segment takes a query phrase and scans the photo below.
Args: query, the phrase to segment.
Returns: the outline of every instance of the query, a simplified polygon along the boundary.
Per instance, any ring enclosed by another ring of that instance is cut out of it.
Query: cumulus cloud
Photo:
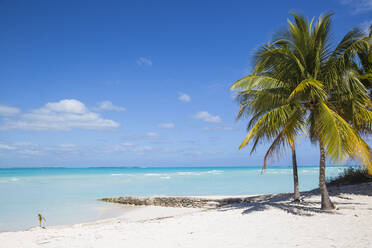
[[[342,5],[346,5],[350,7],[352,9],[352,13],[355,14],[357,14],[370,11],[372,10],[372,0],[342,0],[340,1]]]
[[[34,130],[70,130],[75,128],[84,129],[102,129],[115,128],[119,127],[119,123],[112,120],[104,119],[97,113],[92,112],[80,101],[73,99],[66,99],[58,102],[53,102],[45,104],[42,108],[36,109],[15,118],[8,118],[4,119],[0,129],[7,130],[11,129]]]
[[[96,109],[98,111],[116,111],[120,112],[125,111],[125,108],[120,106],[116,106],[110,101],[103,101],[99,103],[98,102],[98,107],[94,109]]]
[[[149,66],[151,67],[152,65],[152,61],[150,59],[143,57],[141,57],[136,61],[139,66]]]
[[[54,102],[48,103],[42,108],[37,110],[32,111],[35,113],[46,113],[59,112],[64,113],[81,114],[85,113],[88,111],[84,104],[81,102],[77,100],[71,99],[66,99],[58,102]]]
[[[191,101],[191,97],[187,94],[183,93],[179,93],[179,95],[178,99],[183,102],[189,102]]]
[[[175,127],[174,123],[160,123],[156,126],[159,128],[170,129],[175,128]]]
[[[13,107],[4,105],[0,105],[0,115],[4,116],[15,115],[19,113],[21,111],[17,108]]]
[[[214,116],[209,113],[206,111],[200,111],[193,116],[194,119],[198,119],[204,121],[204,122],[217,123],[221,122],[221,118],[218,115]]]

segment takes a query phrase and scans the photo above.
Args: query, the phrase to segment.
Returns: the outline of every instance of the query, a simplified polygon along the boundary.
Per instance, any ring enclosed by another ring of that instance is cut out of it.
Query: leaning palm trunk
[[[334,209],[334,206],[330,199],[327,188],[325,178],[326,163],[325,162],[325,151],[322,142],[319,142],[320,152],[320,159],[319,178],[319,185],[321,196],[321,209],[324,210],[330,210]]]
[[[299,187],[298,176],[297,163],[295,147],[291,147],[292,153],[292,161],[293,171],[294,189],[294,202],[299,202],[300,200],[300,194]]]

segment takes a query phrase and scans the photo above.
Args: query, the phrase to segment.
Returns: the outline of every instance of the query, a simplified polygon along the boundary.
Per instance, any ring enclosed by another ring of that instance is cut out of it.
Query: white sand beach
[[[291,194],[282,194],[255,196],[249,198],[249,202],[212,209],[166,208],[153,206],[136,208],[123,217],[98,222],[65,226],[48,227],[43,229],[37,227],[26,231],[0,233],[0,247],[8,248],[25,247],[124,247],[160,247],[164,248],[183,247],[309,247],[372,247],[372,183],[329,188],[332,199],[338,209],[330,212],[323,212],[319,210],[320,204],[320,196],[317,190],[303,193],[303,200],[300,204],[291,203]]]

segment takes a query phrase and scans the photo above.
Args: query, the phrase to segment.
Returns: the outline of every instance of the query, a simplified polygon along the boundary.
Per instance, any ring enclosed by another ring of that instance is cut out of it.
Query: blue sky
[[[0,6],[0,167],[62,166],[71,167],[104,166],[236,166],[261,165],[266,145],[261,145],[257,152],[251,156],[247,148],[238,152],[237,148],[245,134],[246,120],[238,123],[233,120],[239,108],[228,89],[231,83],[247,74],[251,68],[252,54],[259,45],[268,41],[275,30],[284,27],[291,11],[299,12],[311,18],[327,11],[334,12],[333,40],[337,41],[350,29],[359,25],[366,28],[372,20],[372,0],[355,1],[341,0],[317,1],[42,1],[3,1]],[[319,161],[317,148],[302,137],[299,141],[298,158],[300,165],[316,165]],[[278,165],[290,165],[290,158],[283,152],[281,159],[272,163]]]

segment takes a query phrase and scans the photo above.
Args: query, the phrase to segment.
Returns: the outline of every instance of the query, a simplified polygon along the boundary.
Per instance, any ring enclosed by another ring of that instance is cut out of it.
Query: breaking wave
[[[0,179],[0,183],[10,183],[19,181],[20,179],[16,177],[13,177],[9,178],[4,178]]]

